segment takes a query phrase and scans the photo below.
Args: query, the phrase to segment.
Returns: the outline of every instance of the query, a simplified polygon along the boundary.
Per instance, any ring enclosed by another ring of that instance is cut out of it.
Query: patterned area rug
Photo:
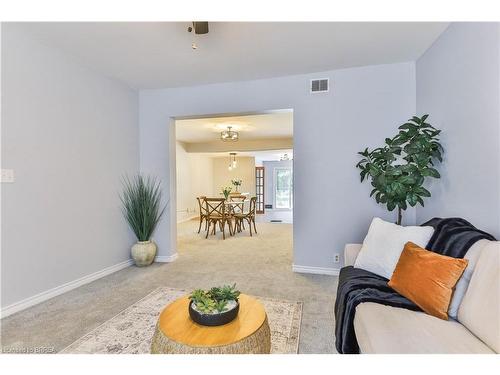
[[[145,354],[150,352],[150,345],[158,317],[164,307],[176,299],[186,294],[186,291],[165,287],[160,287],[148,295],[73,343],[60,352],[66,354],[87,354],[91,353],[110,354]],[[256,297],[265,307],[271,331],[271,354],[294,354],[298,352],[299,337],[302,311],[302,302],[295,302],[266,298]]]

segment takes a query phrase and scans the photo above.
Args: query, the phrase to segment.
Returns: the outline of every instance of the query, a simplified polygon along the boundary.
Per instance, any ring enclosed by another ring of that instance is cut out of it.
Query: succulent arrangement
[[[189,297],[199,312],[206,314],[211,314],[220,313],[227,311],[229,302],[233,301],[237,302],[240,294],[240,291],[236,289],[236,283],[233,286],[227,285],[220,287],[213,287],[209,290],[195,289]]]

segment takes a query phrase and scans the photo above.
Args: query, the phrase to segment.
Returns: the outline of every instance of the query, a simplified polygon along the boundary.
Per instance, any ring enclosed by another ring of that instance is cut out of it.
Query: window
[[[275,198],[275,209],[292,209],[293,205],[293,185],[292,168],[275,168],[274,172],[275,182],[274,186],[275,186],[274,192]]]

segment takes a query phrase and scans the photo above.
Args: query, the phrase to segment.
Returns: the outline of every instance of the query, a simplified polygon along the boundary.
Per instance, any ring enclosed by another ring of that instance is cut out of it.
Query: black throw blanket
[[[386,284],[389,280],[368,271],[350,266],[341,268],[335,306],[335,314],[336,322],[335,331],[337,352],[345,354],[353,354],[360,353],[354,330],[354,318],[356,307],[362,302],[374,302],[385,305],[409,309],[415,311],[420,311],[420,308],[410,301],[396,292]],[[435,218],[421,225],[425,226],[431,226],[436,230],[425,248],[437,253],[462,259],[470,247],[477,241],[481,239],[495,240],[495,238],[487,233],[479,230],[465,220],[458,218]]]
[[[434,232],[425,249],[444,255],[456,258],[463,258],[471,246],[477,241],[483,239],[494,241],[497,240],[491,235],[478,229],[466,220],[459,218],[434,218],[420,225],[422,226],[433,226]]]

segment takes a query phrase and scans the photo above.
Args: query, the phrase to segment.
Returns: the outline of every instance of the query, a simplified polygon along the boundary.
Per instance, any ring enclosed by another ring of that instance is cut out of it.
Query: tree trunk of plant
[[[395,224],[400,225],[401,225],[402,217],[402,210],[399,206],[398,209],[398,214],[397,223]]]

